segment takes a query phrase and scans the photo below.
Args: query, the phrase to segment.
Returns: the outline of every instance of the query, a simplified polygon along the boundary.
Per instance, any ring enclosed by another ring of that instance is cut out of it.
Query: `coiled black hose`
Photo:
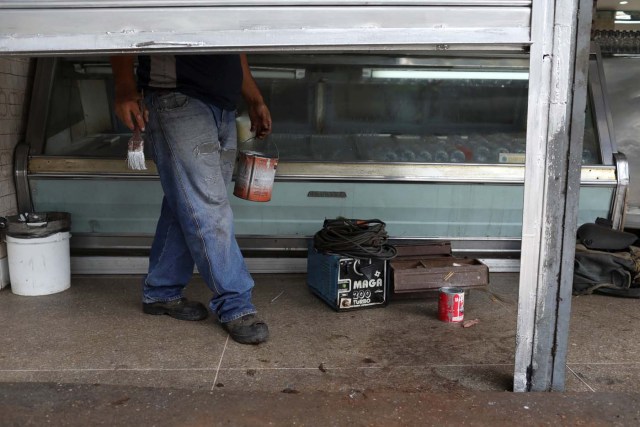
[[[323,253],[330,253],[350,256],[356,258],[368,258],[391,259],[397,255],[395,247],[387,243],[388,235],[385,229],[386,224],[382,221],[377,219],[361,220],[354,220],[341,217],[324,221],[323,228],[314,235],[314,248]]]

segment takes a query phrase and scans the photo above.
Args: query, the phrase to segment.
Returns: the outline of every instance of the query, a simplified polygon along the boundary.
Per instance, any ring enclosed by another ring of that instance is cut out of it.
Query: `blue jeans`
[[[183,290],[191,278],[195,265],[213,294],[209,307],[223,323],[257,311],[251,302],[251,293],[254,283],[249,273],[234,235],[233,215],[227,193],[234,166],[237,142],[234,111],[223,110],[200,100],[177,92],[152,92],[144,99],[150,114],[145,134],[150,143],[164,193],[161,212],[150,254],[149,271],[144,281],[143,303],[172,301],[181,298]]]

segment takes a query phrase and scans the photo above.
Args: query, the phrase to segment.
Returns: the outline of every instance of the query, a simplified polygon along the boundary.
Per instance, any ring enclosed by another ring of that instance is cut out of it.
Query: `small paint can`
[[[240,150],[238,157],[238,161],[233,195],[250,201],[263,202],[271,201],[272,190],[278,162],[278,157],[267,156],[263,153],[249,150]]]
[[[438,317],[441,321],[450,323],[463,321],[464,315],[464,291],[462,288],[450,287],[442,287],[439,291]]]

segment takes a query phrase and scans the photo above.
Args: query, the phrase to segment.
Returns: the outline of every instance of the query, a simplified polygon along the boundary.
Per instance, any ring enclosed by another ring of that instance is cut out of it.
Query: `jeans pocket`
[[[157,95],[155,103],[159,112],[166,112],[175,111],[186,107],[189,103],[189,98],[188,96],[178,92],[170,92],[172,93],[161,94]]]

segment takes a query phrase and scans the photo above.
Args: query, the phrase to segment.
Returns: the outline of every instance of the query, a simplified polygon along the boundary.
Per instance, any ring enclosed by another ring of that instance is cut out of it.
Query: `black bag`
[[[613,252],[591,250],[581,244],[577,244],[574,264],[573,295],[584,295],[596,292],[619,296],[624,296],[640,298],[640,290],[638,272],[638,261],[640,257],[640,248],[631,246],[628,250]]]
[[[608,225],[603,224],[598,221],[595,223],[586,223],[580,226],[577,230],[577,237],[579,242],[583,244],[586,248],[595,250],[618,251],[622,251],[626,250],[635,243],[638,238],[635,234],[622,231],[614,230]]]
[[[595,223],[586,223],[580,226],[577,231],[577,241],[574,265],[573,290],[573,295],[585,295],[595,292],[617,296],[640,298],[640,247],[634,245],[639,240],[635,234],[614,230],[606,219],[598,218]]]

